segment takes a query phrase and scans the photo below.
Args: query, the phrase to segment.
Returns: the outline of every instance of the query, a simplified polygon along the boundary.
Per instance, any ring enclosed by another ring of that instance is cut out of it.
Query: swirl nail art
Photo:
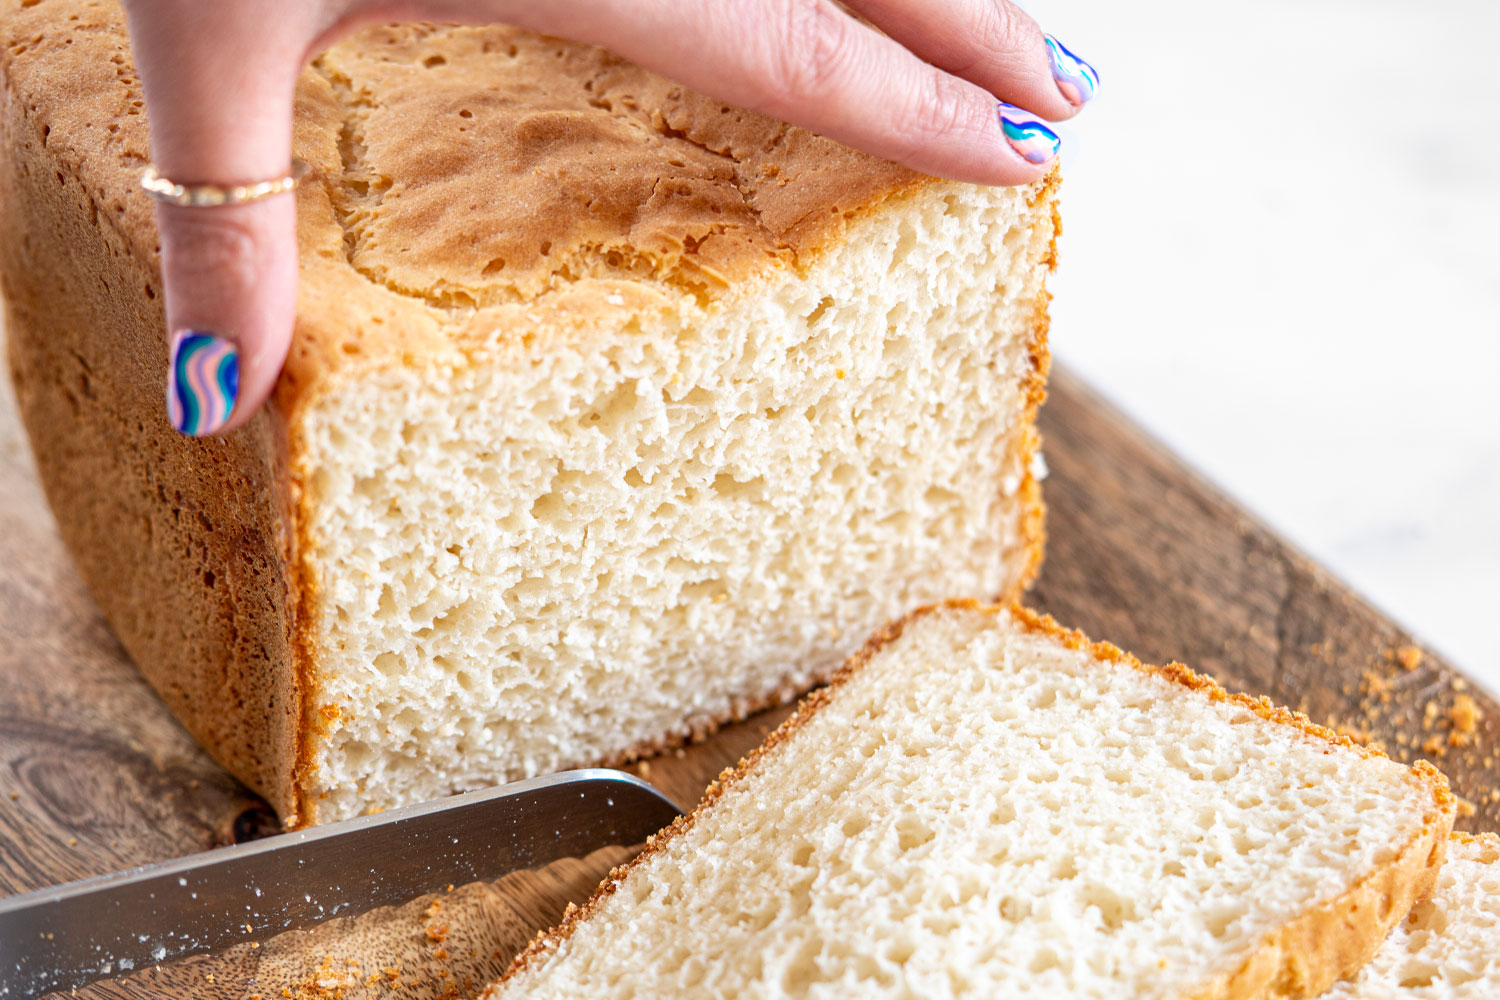
[[[1060,144],[1059,136],[1036,116],[1018,107],[999,101],[998,106],[999,119],[1005,135],[1013,149],[1029,162],[1036,164],[1046,163],[1055,157]]]
[[[169,420],[180,433],[193,436],[210,434],[223,426],[234,411],[239,385],[238,350],[232,342],[207,332],[189,330],[181,332],[174,338],[167,400]]]
[[[1066,99],[1075,106],[1081,106],[1096,97],[1099,84],[1098,72],[1086,61],[1078,57],[1051,35],[1045,35],[1045,40],[1048,50],[1052,75],[1057,86]]]

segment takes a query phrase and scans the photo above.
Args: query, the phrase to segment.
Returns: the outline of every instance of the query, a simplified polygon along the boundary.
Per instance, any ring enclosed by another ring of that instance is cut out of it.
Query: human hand
[[[176,181],[227,185],[284,176],[290,164],[293,90],[306,60],[336,38],[363,25],[394,20],[501,22],[601,46],[720,100],[745,106],[926,173],[979,183],[1011,185],[1029,182],[1044,174],[1057,151],[1058,137],[1044,123],[1073,116],[1096,92],[1097,75],[1007,0],[849,0],[848,6],[881,30],[873,31],[828,0],[224,0],[125,0],[135,55],[150,114],[153,162],[162,176]],[[159,207],[166,314],[173,341],[168,412],[178,430],[197,436],[230,430],[250,419],[271,392],[289,347],[294,322],[297,270],[295,200],[275,197],[208,209],[163,204]]]

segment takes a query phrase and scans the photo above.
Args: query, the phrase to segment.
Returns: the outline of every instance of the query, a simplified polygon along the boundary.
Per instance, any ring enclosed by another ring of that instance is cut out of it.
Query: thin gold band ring
[[[177,182],[162,176],[154,166],[148,166],[143,173],[140,182],[143,189],[157,200],[184,207],[216,207],[243,204],[291,192],[308,170],[308,166],[303,160],[293,160],[291,170],[281,177],[243,184],[189,184]]]

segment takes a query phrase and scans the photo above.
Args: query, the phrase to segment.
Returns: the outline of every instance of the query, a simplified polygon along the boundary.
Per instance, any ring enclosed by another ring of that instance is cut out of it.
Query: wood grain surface
[[[1048,462],[1049,556],[1031,602],[1065,622],[1157,662],[1179,659],[1232,687],[1264,695],[1379,742],[1396,758],[1433,758],[1474,811],[1458,823],[1465,829],[1500,829],[1500,770],[1494,758],[1500,718],[1497,702],[1184,467],[1065,371],[1056,373],[1042,420]],[[0,378],[0,896],[170,858],[275,832],[271,812],[197,748],[130,666],[69,565],[35,479],[6,378]],[[495,975],[537,930],[555,921],[569,901],[582,901],[608,869],[631,854],[618,847],[388,909],[79,990],[80,995],[120,997],[464,997]],[[754,745],[790,711],[783,708],[754,717],[697,745],[632,767],[682,804],[692,804],[713,777]]]

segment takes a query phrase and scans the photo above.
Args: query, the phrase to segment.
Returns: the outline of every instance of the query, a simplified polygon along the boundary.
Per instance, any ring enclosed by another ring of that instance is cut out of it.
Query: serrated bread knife
[[[581,856],[607,844],[639,844],[679,815],[678,807],[648,784],[622,771],[587,769],[560,773],[349,820],[7,898],[0,900],[0,999],[25,1000],[173,959],[266,938],[337,916],[348,916],[454,885],[492,878],[568,856]]]

